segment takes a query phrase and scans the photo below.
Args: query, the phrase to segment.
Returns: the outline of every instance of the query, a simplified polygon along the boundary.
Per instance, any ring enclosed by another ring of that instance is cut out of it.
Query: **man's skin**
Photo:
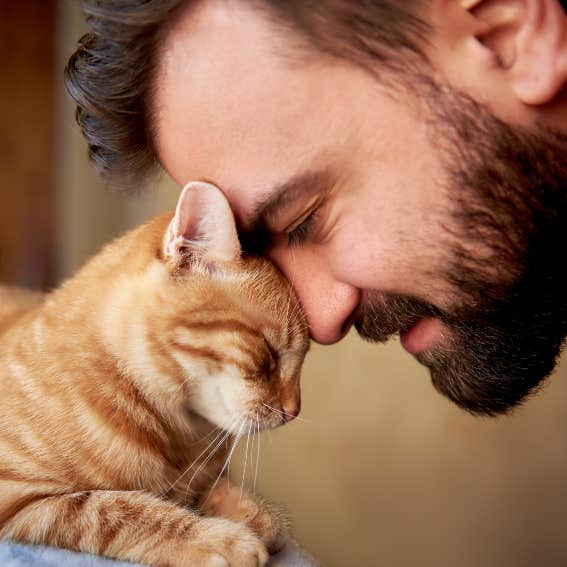
[[[478,279],[494,280],[495,302],[510,294],[520,260],[518,254],[508,264],[492,251],[490,238],[460,238],[454,216],[459,211],[447,163],[443,148],[443,131],[436,126],[434,95],[429,101],[417,85],[414,91],[397,90],[346,60],[335,60],[312,53],[301,60],[286,54],[289,40],[260,13],[241,2],[206,0],[186,11],[169,31],[155,83],[155,148],[162,164],[180,187],[191,180],[205,180],[218,185],[229,199],[244,239],[252,231],[256,241],[267,237],[263,251],[293,283],[306,313],[313,339],[327,345],[342,339],[354,321],[369,339],[383,340],[399,329],[405,350],[427,361],[429,351],[455,357],[479,336],[460,330],[460,322],[469,321],[482,334],[483,295],[468,295],[446,275],[451,246],[489,265]],[[559,132],[567,131],[567,19],[558,0],[432,0],[427,18],[433,28],[426,51],[436,85],[450,85],[512,127],[547,128]],[[387,306],[390,297],[411,298],[419,315],[381,333],[377,323],[369,323],[365,334],[364,313]],[[506,411],[527,394],[535,383],[491,406],[489,389],[481,402],[470,402],[463,392],[442,391],[470,412],[493,414]],[[553,338],[554,347],[541,356],[550,362],[537,381],[550,371],[563,336]],[[561,208],[565,202],[565,167],[558,164],[553,176],[564,189]],[[507,327],[494,323],[495,342],[508,333]],[[565,305],[565,295],[549,299]],[[565,149],[564,137],[555,147]]]

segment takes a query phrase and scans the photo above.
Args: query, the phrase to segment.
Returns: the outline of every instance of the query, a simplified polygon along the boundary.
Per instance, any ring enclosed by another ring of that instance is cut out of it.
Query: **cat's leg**
[[[154,566],[183,567],[256,567],[265,565],[268,555],[262,542],[244,525],[221,518],[204,518],[188,510],[143,492],[113,491],[92,491],[43,498],[28,505],[0,526],[0,539],[29,543],[51,545]]]
[[[289,525],[289,521],[283,510],[259,497],[253,496],[240,486],[233,485],[227,477],[222,477],[210,491],[204,493],[198,505],[199,509],[207,516],[226,518],[247,525],[258,535],[271,554],[277,553],[285,546],[286,535]]]

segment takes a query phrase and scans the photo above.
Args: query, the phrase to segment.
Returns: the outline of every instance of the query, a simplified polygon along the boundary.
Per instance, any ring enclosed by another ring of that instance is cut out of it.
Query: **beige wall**
[[[506,567],[567,566],[567,364],[563,364],[544,391],[513,417],[494,420],[475,419],[456,409],[434,391],[424,370],[395,343],[378,347],[364,343],[353,335],[334,347],[313,346],[303,373],[303,419],[262,438],[258,488],[262,493],[285,504],[293,514],[296,537],[326,565],[333,567],[412,566]],[[71,104],[60,105],[59,223],[60,275],[69,274],[85,256],[116,233],[156,212],[172,208],[178,190],[168,181],[141,200],[129,201],[105,193],[96,183],[84,159],[85,148],[73,125]],[[64,32],[59,56],[63,62],[80,32],[80,21],[71,4],[66,2],[60,16]]]

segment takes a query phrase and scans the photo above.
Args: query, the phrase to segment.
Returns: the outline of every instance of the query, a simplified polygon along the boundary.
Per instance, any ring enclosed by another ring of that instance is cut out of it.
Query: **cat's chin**
[[[225,429],[224,427],[220,426],[211,420],[203,416],[192,409],[188,409],[187,416],[192,427],[193,428],[199,430],[204,429],[202,430],[213,428],[220,428]]]

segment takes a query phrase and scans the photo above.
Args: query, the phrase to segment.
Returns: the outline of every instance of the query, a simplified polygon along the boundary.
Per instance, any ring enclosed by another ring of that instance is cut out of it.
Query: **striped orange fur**
[[[289,284],[268,261],[241,256],[232,217],[221,193],[206,184],[193,184],[183,192],[176,214],[159,217],[116,240],[86,264],[75,276],[44,298],[0,287],[0,390],[3,396],[0,417],[0,538],[63,547],[156,566],[261,566],[282,541],[282,520],[270,505],[230,485],[225,465],[231,441],[237,434],[282,425],[282,412],[292,418],[299,410],[299,371],[308,347],[308,335],[301,309]]]

